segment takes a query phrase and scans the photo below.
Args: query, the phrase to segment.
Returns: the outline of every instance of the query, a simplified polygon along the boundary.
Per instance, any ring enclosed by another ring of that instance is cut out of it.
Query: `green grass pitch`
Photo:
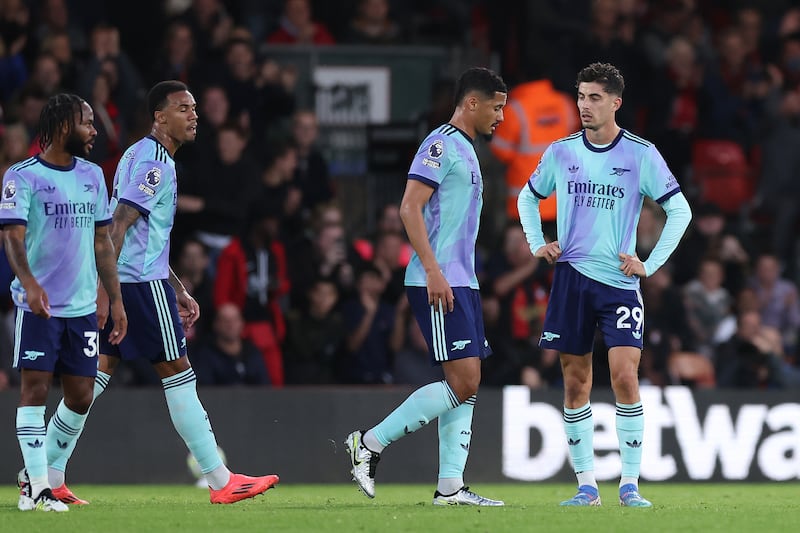
[[[435,507],[431,505],[433,485],[377,485],[376,499],[370,500],[359,493],[353,485],[296,485],[285,483],[257,498],[226,506],[209,504],[207,491],[189,486],[159,485],[76,485],[72,488],[78,495],[91,501],[90,506],[74,507],[67,513],[20,512],[16,508],[17,493],[15,487],[0,487],[0,531],[47,531],[53,533],[200,531],[218,532],[235,531],[360,532],[373,533],[396,532],[587,532],[716,531],[739,532],[800,531],[800,483],[730,484],[642,484],[642,494],[654,503],[653,509],[630,509],[618,507],[616,485],[601,484],[602,508],[560,508],[558,502],[571,496],[575,486],[559,484],[502,484],[473,486],[477,492],[506,501],[505,508]]]

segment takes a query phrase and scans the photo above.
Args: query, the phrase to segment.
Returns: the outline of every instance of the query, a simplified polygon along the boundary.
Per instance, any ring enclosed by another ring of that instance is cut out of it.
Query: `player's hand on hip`
[[[32,313],[37,316],[47,319],[51,318],[49,300],[47,293],[38,283],[34,283],[30,287],[26,287],[27,301]]]
[[[179,305],[179,315],[183,323],[184,328],[188,329],[194,325],[200,316],[200,310],[199,305],[197,302],[186,290],[177,295],[177,301]]]
[[[537,249],[533,256],[543,258],[550,264],[553,264],[561,257],[562,251],[558,242],[559,241],[553,241]]]
[[[96,304],[97,302],[97,309],[96,313],[97,317],[98,329],[101,330],[105,327],[109,314],[110,307],[108,295],[101,283],[98,287]]]
[[[445,313],[452,312],[454,308],[454,295],[452,289],[441,271],[436,271],[427,274],[427,284],[428,300],[429,304],[434,306],[435,310],[441,310]]]
[[[641,278],[646,278],[646,272],[643,263],[637,256],[623,253],[619,253],[619,258],[621,262],[619,269],[628,277],[637,276]]]
[[[113,345],[119,344],[124,338],[126,336],[128,324],[127,317],[122,301],[116,301],[110,308],[112,318],[114,326],[109,336],[109,342]]]

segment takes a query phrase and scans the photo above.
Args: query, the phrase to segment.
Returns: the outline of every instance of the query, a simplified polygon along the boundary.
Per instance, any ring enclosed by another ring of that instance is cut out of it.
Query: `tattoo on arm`
[[[23,286],[35,279],[30,269],[25,242],[26,227],[21,225],[5,226],[3,233],[6,254],[10,265],[14,273],[20,281]]]
[[[116,258],[118,258],[124,241],[125,234],[129,227],[132,226],[141,215],[139,211],[132,207],[123,203],[117,205],[113,214],[111,227],[109,232]]]
[[[98,275],[109,297],[110,302],[114,302],[121,298],[121,294],[117,268],[117,253],[110,237],[108,225],[95,228],[95,237],[94,242],[96,265]]]

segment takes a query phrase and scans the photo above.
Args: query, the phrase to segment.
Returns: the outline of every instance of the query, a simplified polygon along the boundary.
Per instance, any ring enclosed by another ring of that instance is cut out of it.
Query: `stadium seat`
[[[752,198],[755,190],[755,172],[749,163],[742,147],[737,143],[729,140],[707,139],[701,139],[694,142],[692,148],[692,179],[699,192],[700,200],[706,202],[711,202],[717,205],[727,214],[739,214]]]

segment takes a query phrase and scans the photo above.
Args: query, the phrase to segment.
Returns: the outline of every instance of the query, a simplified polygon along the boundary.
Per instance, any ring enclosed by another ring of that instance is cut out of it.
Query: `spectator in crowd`
[[[127,140],[127,128],[118,106],[112,98],[112,76],[102,70],[95,79],[91,97],[91,104],[94,110],[94,122],[97,133],[94,143],[94,147],[88,158],[99,165],[103,171],[108,189],[112,190],[116,168]]]
[[[376,221],[376,230],[374,236],[366,236],[355,239],[353,243],[354,252],[364,261],[369,261],[373,259],[374,249],[374,242],[379,235],[386,233],[392,233],[401,235],[404,242],[398,258],[398,266],[406,267],[414,250],[408,241],[402,221],[400,217],[400,209],[397,203],[390,202],[383,205],[377,210]]]
[[[317,145],[319,130],[316,114],[312,110],[303,109],[295,112],[292,118],[292,139],[296,148],[297,160],[293,181],[302,193],[302,208],[305,214],[303,218],[308,219],[311,212],[317,205],[331,201],[334,196],[334,190],[327,161]]]
[[[9,33],[17,30],[0,25],[0,110],[2,110],[2,103],[12,97],[25,83],[28,77],[28,69],[22,51],[27,41],[25,32],[17,34]]]
[[[487,266],[487,280],[483,285],[490,288],[489,294],[483,297],[489,301],[496,300],[497,306],[487,305],[486,322],[492,326],[490,342],[495,355],[484,362],[484,383],[497,386],[523,383],[536,388],[544,387],[557,381],[561,377],[557,351],[539,349],[538,342],[541,335],[545,310],[547,306],[552,270],[547,264],[531,254],[522,228],[517,221],[507,223],[503,233],[502,247],[499,253],[491,257]]]
[[[718,58],[704,69],[699,109],[701,114],[701,129],[698,133],[709,138],[728,139],[739,143],[747,153],[755,143],[755,135],[758,124],[757,118],[762,111],[764,100],[775,82],[762,65],[754,63],[746,54],[745,44],[740,30],[734,26],[721,31],[717,39]]]
[[[310,241],[299,243],[293,248],[293,252],[289,257],[289,270],[293,291],[290,299],[294,303],[301,305],[305,302],[306,294],[308,289],[316,278],[327,278],[336,283],[339,294],[342,299],[349,297],[355,282],[355,263],[354,258],[348,256],[348,246],[347,237],[344,226],[340,223],[320,224],[315,225]]]
[[[715,346],[729,338],[735,329],[733,322],[732,306],[733,302],[731,294],[723,287],[724,275],[724,270],[721,262],[713,257],[705,257],[700,263],[696,278],[689,282],[684,288],[684,295],[688,324],[694,336],[696,343],[694,349],[707,357],[711,357]]]
[[[393,45],[402,44],[405,39],[401,28],[390,16],[390,6],[388,0],[358,0],[355,16],[350,21],[341,41],[350,44],[381,45]]]
[[[217,132],[217,144],[212,154],[199,154],[200,160],[191,175],[190,179],[178,196],[183,214],[194,213],[191,225],[197,236],[209,249],[212,276],[219,253],[230,243],[233,237],[241,234],[245,229],[244,225],[248,206],[252,201],[257,190],[258,170],[257,164],[245,151],[249,134],[238,125],[233,123],[225,123]]]
[[[786,275],[795,279],[800,273],[797,262],[796,249],[798,242],[795,229],[800,217],[800,207],[797,200],[800,195],[800,182],[797,178],[797,170],[800,166],[800,150],[795,149],[800,145],[800,85],[793,85],[774,90],[769,96],[762,119],[761,158],[762,163],[755,202],[759,216],[768,220],[768,234],[764,236],[786,270]]]
[[[193,326],[185,330],[187,341],[192,342],[210,331],[210,318],[214,310],[213,290],[214,280],[208,276],[210,258],[208,248],[198,238],[190,237],[182,241],[180,246],[176,263],[175,273],[187,289],[193,296],[202,310],[208,310],[208,312],[202,312],[200,317]]]
[[[691,148],[699,127],[699,91],[703,73],[702,64],[697,59],[695,49],[687,37],[681,35],[673,37],[665,51],[665,61],[662,66],[655,69],[651,86],[652,92],[647,116],[646,137],[657,145],[665,159],[670,162],[670,167],[676,172],[676,177],[684,190],[690,191],[688,180],[691,160]]]
[[[188,25],[194,38],[196,56],[206,62],[214,63],[221,59],[223,50],[235,23],[221,0],[191,0],[191,5],[177,18]]]
[[[314,20],[312,13],[312,8],[310,0],[286,0],[280,20],[280,25],[278,29],[267,37],[267,42],[271,44],[299,44],[330,45],[335,43],[333,36],[325,25]]]
[[[798,344],[798,332],[800,328],[800,305],[797,286],[791,281],[781,277],[781,266],[777,257],[773,254],[765,253],[757,257],[755,271],[749,286],[753,289],[758,300],[761,323],[778,331],[782,341],[784,351],[792,354],[796,352]]]
[[[45,0],[39,3],[40,9],[38,16],[38,24],[33,33],[37,43],[40,45],[50,36],[56,33],[65,32],[68,34],[72,49],[79,54],[83,53],[88,49],[88,45],[85,32],[74,21],[74,17],[70,16],[69,8],[67,0]]]
[[[289,312],[287,318],[287,331],[284,346],[284,366],[287,384],[332,384],[337,382],[337,374],[345,338],[344,319],[338,310],[339,294],[336,283],[327,278],[318,278],[312,282],[307,293],[308,305],[294,306]]]
[[[253,197],[254,201],[268,205],[275,210],[281,221],[282,232],[287,241],[294,241],[302,231],[304,226],[301,209],[303,200],[302,191],[296,185],[294,181],[295,172],[297,167],[297,149],[291,141],[280,141],[270,144],[263,158],[263,168],[258,186]]]
[[[356,289],[353,295],[344,302],[342,310],[345,322],[346,339],[345,344],[346,351],[341,372],[343,382],[357,384],[392,384],[394,379],[391,373],[392,365],[392,339],[395,326],[395,305],[386,302],[382,297],[386,284],[379,270],[370,263],[361,266],[356,278]]]
[[[290,285],[288,276],[285,249],[278,237],[279,220],[275,212],[264,206],[254,204],[251,208],[241,237],[234,237],[228,246],[223,249],[218,261],[214,290],[214,300],[216,309],[226,303],[233,303],[241,312],[245,322],[243,337],[252,341],[261,352],[272,383],[276,388],[284,385],[283,357],[280,344],[284,340],[286,329],[282,301],[289,291]]]
[[[175,79],[194,86],[201,86],[204,79],[202,72],[204,66],[198,59],[195,53],[195,42],[191,27],[185,20],[178,19],[172,22],[165,31],[163,47],[156,57],[151,74],[152,82],[168,79]]]
[[[397,304],[401,297],[405,297],[404,281],[405,271],[400,259],[406,241],[401,233],[394,232],[382,232],[376,238],[372,264],[380,273],[385,285],[382,297],[388,304]]]
[[[712,203],[702,203],[693,210],[693,220],[687,233],[677,250],[673,263],[674,269],[673,281],[681,287],[689,282],[695,275],[703,258],[707,256],[713,256],[723,263],[725,274],[724,286],[730,294],[735,294],[746,284],[750,268],[750,256],[745,245],[740,237],[726,227],[726,219],[719,207]]]
[[[412,314],[407,298],[403,297],[398,302],[395,315],[395,324],[392,334],[391,348],[393,353],[392,373],[395,384],[404,384],[421,386],[436,381],[444,380],[444,374],[442,368],[431,364],[427,343],[417,321]]]
[[[31,142],[28,148],[28,155],[33,155],[39,152],[37,131],[39,118],[42,110],[47,102],[47,98],[44,92],[35,85],[28,84],[20,90],[17,100],[12,107],[12,120],[16,120],[24,126],[27,135]]]
[[[74,54],[68,33],[64,31],[57,31],[47,36],[42,43],[41,49],[43,53],[48,54],[55,58],[58,64],[60,70],[61,84],[63,87],[71,89],[75,87],[82,71],[83,66],[83,60]]]
[[[643,298],[647,303],[647,311],[645,315],[642,363],[641,370],[643,379],[655,386],[679,385],[692,385],[700,387],[710,387],[714,385],[714,369],[709,357],[692,350],[694,345],[693,335],[687,320],[687,311],[679,288],[672,283],[671,265],[669,263],[642,281]]]
[[[738,327],[735,335],[716,349],[714,360],[717,386],[721,388],[781,388],[781,359],[783,354],[780,335],[774,328],[763,328],[758,311],[749,310],[741,312],[738,318]]]
[[[223,386],[238,385],[270,385],[270,379],[260,352],[250,341],[242,337],[244,322],[239,308],[233,303],[221,304],[214,314],[212,334],[197,343],[192,355],[192,364],[199,385]]]
[[[59,62],[52,54],[45,52],[41,52],[35,59],[28,83],[35,85],[48,97],[53,95],[62,90],[62,75]]]
[[[92,29],[91,36],[91,52],[84,72],[78,83],[77,89],[82,94],[90,95],[96,78],[102,70],[112,75],[112,96],[122,112],[124,120],[129,124],[133,124],[140,104],[143,100],[145,90],[142,81],[142,76],[127,54],[121,47],[119,29],[114,26],[106,24],[99,24]]]
[[[30,144],[30,139],[27,131],[25,127],[22,123],[14,123],[5,126],[0,142],[0,173],[4,174],[8,167],[27,158]]]

